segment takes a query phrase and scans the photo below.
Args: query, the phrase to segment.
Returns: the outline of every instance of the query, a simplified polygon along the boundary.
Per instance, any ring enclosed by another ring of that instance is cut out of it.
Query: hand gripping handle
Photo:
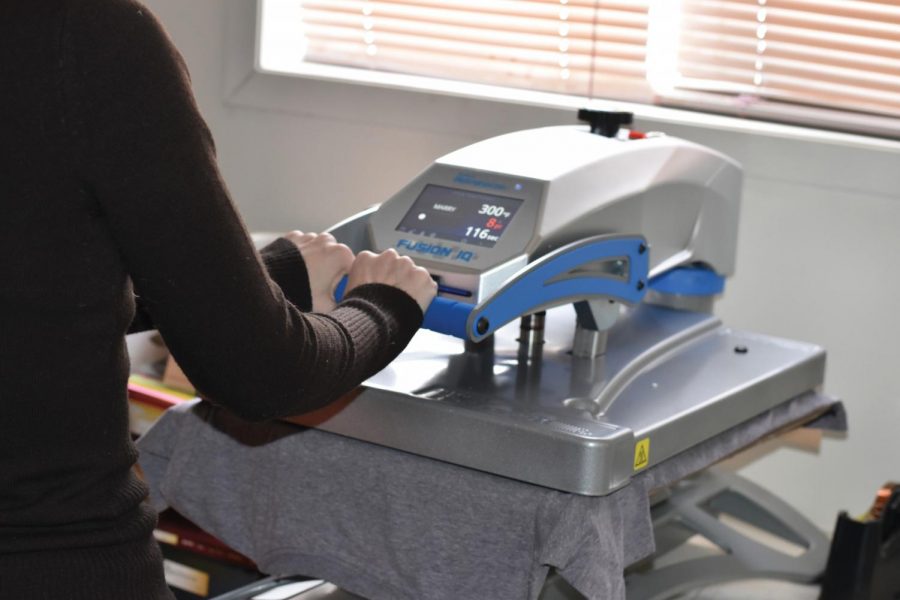
[[[521,316],[565,303],[604,297],[630,304],[639,302],[645,294],[649,264],[647,242],[640,236],[602,235],[579,241],[560,248],[530,264],[506,282],[504,286],[478,306],[437,296],[425,312],[423,328],[465,339],[480,341],[504,325]],[[624,271],[620,275],[599,272],[591,268],[592,264],[620,260]],[[335,291],[335,300],[341,301],[347,282],[346,275],[339,283]]]

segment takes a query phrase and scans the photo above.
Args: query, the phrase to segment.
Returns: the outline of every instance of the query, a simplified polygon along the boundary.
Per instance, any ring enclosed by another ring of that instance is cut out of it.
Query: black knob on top
[[[591,133],[614,138],[622,125],[630,125],[633,121],[633,114],[629,112],[593,110],[584,108],[578,110],[578,119],[590,123]]]

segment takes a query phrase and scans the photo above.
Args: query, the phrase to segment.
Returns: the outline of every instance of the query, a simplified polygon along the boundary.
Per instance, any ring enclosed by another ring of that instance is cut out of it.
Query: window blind
[[[658,90],[664,97],[684,103],[713,101],[713,95],[720,95],[720,107],[731,106],[734,111],[752,113],[755,108],[762,108],[774,115],[780,111],[790,118],[812,110],[813,120],[827,116],[814,108],[825,107],[854,113],[900,117],[900,1],[890,0],[681,0],[680,28],[676,46],[670,49],[677,58],[667,89]],[[677,93],[680,91],[706,92],[706,96]]]
[[[900,137],[900,0],[259,0],[277,27],[269,27],[274,53],[290,54],[287,36],[302,37],[303,61],[572,95],[652,103]],[[263,26],[261,48],[267,43]]]
[[[600,95],[635,100],[648,100],[651,92],[644,75],[649,0],[497,0],[311,0],[302,2],[303,33],[306,37],[308,61],[577,95],[586,96]]]

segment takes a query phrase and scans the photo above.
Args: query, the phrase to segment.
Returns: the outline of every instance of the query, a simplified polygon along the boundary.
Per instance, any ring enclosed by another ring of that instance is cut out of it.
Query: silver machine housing
[[[729,329],[710,313],[711,297],[653,290],[653,279],[681,266],[699,266],[723,277],[734,273],[742,173],[736,162],[706,147],[663,135],[632,139],[625,130],[611,137],[592,134],[586,126],[563,126],[521,131],[483,141],[443,156],[386,202],[335,226],[331,232],[355,251],[395,249],[428,269],[439,284],[441,298],[474,308],[507,302],[516,282],[534,274],[539,265],[566,258],[567,249],[589,240],[639,235],[649,249],[646,277],[636,285],[650,289],[639,301],[601,295],[572,296],[568,293],[535,299],[529,311],[499,324],[482,339],[468,330],[463,339],[423,329],[394,363],[367,381],[352,401],[317,427],[331,432],[514,479],[577,494],[603,496],[627,484],[632,476],[822,384],[826,352],[818,346]],[[574,266],[557,279],[616,278],[617,269],[635,269],[628,259],[616,258]],[[536,285],[537,294],[553,286]]]

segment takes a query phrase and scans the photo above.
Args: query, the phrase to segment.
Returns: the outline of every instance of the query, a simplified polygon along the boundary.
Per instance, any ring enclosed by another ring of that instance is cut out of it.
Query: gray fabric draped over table
[[[809,392],[635,476],[629,485],[605,497],[588,497],[565,493],[283,422],[247,423],[210,404],[196,401],[169,410],[139,442],[141,465],[152,490],[151,501],[158,510],[170,506],[230,546],[253,559],[264,573],[301,574],[323,578],[371,600],[480,599],[536,599],[551,566],[589,599],[624,599],[623,568],[654,552],[648,492],[703,469],[774,432],[830,410],[831,423],[819,423],[824,427],[843,430],[846,425],[840,402]]]

